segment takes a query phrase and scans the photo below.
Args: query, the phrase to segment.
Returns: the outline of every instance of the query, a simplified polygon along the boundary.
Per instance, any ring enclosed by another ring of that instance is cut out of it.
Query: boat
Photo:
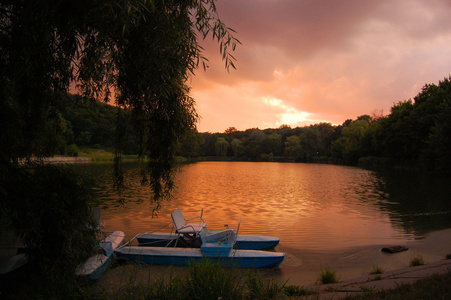
[[[284,253],[264,251],[254,250],[242,250],[230,249],[230,251],[221,251],[212,246],[210,253],[206,252],[209,247],[199,248],[186,248],[164,247],[152,247],[130,246],[125,246],[114,251],[119,259],[124,259],[130,261],[158,265],[187,265],[199,262],[206,258],[218,261],[221,266],[233,266],[247,268],[257,268],[278,266],[283,260],[285,255]]]
[[[76,271],[76,275],[88,278],[92,280],[98,280],[105,271],[111,262],[114,251],[122,244],[125,234],[123,231],[115,231],[110,234],[103,240],[99,242],[98,249],[100,253],[98,253],[88,258],[87,260],[77,267]]]
[[[173,223],[175,230],[173,245],[169,247],[169,244],[164,247],[150,246],[132,246],[132,240],[114,251],[118,258],[130,261],[152,264],[187,265],[201,261],[205,258],[215,260],[222,266],[233,266],[247,268],[257,268],[277,266],[283,261],[286,254],[272,251],[250,250],[236,249],[235,245],[238,239],[238,235],[241,219],[236,230],[230,229],[208,231],[206,225],[201,216],[198,223],[187,223],[182,214],[179,208],[172,213]],[[176,247],[180,239],[180,234],[190,242],[198,240],[201,244],[197,247],[190,247],[187,244],[185,248]]]
[[[199,248],[201,244],[199,233],[203,228],[206,228],[206,224],[202,218],[203,214],[203,209],[200,216],[187,220],[184,217],[180,209],[176,209],[171,215],[173,220],[172,224],[175,229],[175,232],[166,233],[154,232],[138,234],[136,238],[140,246],[165,247],[174,247]],[[236,242],[234,248],[240,250],[265,250],[274,248],[280,243],[280,238],[272,236],[252,235],[240,235],[242,234],[236,236]],[[208,232],[212,234],[219,232],[223,230],[209,230]],[[187,223],[195,219],[199,219],[199,222],[195,223]]]
[[[160,233],[156,232],[154,233],[148,233],[138,234],[136,237],[140,246],[167,247],[199,247],[200,243],[199,237],[189,238],[182,234],[172,233]],[[236,240],[235,249],[246,250],[266,250],[275,248],[279,244],[280,238],[271,236],[251,235],[245,235],[239,234]],[[211,230],[212,234],[220,230]]]
[[[15,277],[20,271],[20,270],[24,269],[28,262],[29,262],[29,258],[28,254],[24,253],[17,253],[17,254],[7,260],[0,265],[0,279],[4,280],[2,279],[9,277]]]

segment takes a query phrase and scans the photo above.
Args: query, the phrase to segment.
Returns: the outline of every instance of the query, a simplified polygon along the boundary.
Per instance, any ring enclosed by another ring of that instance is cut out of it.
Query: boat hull
[[[92,280],[97,280],[103,274],[110,264],[112,260],[112,256],[116,248],[120,246],[125,236],[125,233],[121,231],[115,231],[98,244],[103,253],[96,254],[88,258],[84,263],[79,266],[76,271],[76,275],[86,277]]]
[[[161,264],[168,265],[188,265],[192,263],[196,263],[201,261],[206,258],[201,249],[197,248],[172,248],[128,246],[116,249],[115,254],[120,258],[130,261],[157,265]],[[285,253],[247,250],[231,250],[228,255],[218,254],[222,257],[213,257],[210,252],[208,259],[217,260],[221,266],[233,266],[247,268],[257,268],[278,266],[284,260]]]
[[[247,235],[238,235],[236,240],[235,249],[242,250],[258,250],[273,249],[279,244],[280,238],[271,236]],[[188,245],[182,241],[177,241],[181,236],[178,234],[172,233],[145,233],[143,234],[139,234],[136,236],[140,246],[163,247],[174,247],[177,242],[177,246],[184,247]]]

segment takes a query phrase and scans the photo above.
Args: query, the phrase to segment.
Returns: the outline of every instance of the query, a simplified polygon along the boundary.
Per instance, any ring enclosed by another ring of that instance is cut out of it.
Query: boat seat
[[[176,209],[171,215],[173,220],[173,225],[177,233],[188,234],[198,234],[202,229],[206,227],[206,224],[202,218],[202,215],[188,220],[185,219],[180,209]],[[187,223],[187,221],[190,221],[196,219],[198,218],[200,219],[198,223]]]
[[[224,229],[226,230],[222,230],[210,232],[206,232],[206,233],[201,235],[202,241],[206,243],[228,242],[229,238],[233,237],[232,242],[234,240],[235,232],[234,230],[230,229]]]

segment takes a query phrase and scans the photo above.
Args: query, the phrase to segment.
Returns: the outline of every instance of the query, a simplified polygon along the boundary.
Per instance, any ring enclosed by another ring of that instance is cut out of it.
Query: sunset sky
[[[257,127],[261,129],[276,128],[285,123],[293,127],[328,122],[336,125],[364,114],[389,114],[393,104],[416,96],[426,83],[437,83],[451,74],[451,0],[398,0],[394,1],[346,0],[217,0],[218,15],[227,25],[237,31],[236,36],[242,43],[233,54],[237,59],[236,70],[226,71],[219,52],[219,44],[207,40],[201,43],[205,49],[204,55],[210,60],[209,69],[205,72],[201,67],[188,84],[192,87],[191,94],[196,101],[196,108],[201,117],[198,127],[199,132],[221,132],[232,126],[240,130]]]

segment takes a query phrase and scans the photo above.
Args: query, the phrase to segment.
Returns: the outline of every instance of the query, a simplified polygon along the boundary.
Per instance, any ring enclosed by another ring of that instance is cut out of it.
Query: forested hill
[[[260,130],[256,128],[239,131],[232,126],[223,133],[208,133],[188,132],[179,150],[179,155],[190,158],[206,157],[210,159],[256,161],[286,161],[309,162],[313,161],[352,164],[372,164],[418,168],[451,174],[451,76],[436,84],[427,84],[415,98],[395,103],[387,116],[377,116],[363,115],[354,120],[346,120],[342,125],[334,126],[328,123],[322,123],[309,126],[292,128],[283,124],[280,128]],[[76,155],[77,147],[112,148],[115,142],[114,132],[117,122],[118,109],[109,105],[71,95],[61,115],[62,132],[56,140],[59,153]],[[137,148],[134,142],[133,131],[129,124],[125,124],[126,135],[129,139],[124,149],[126,153],[133,154]],[[129,112],[121,110],[121,116],[126,116]]]

